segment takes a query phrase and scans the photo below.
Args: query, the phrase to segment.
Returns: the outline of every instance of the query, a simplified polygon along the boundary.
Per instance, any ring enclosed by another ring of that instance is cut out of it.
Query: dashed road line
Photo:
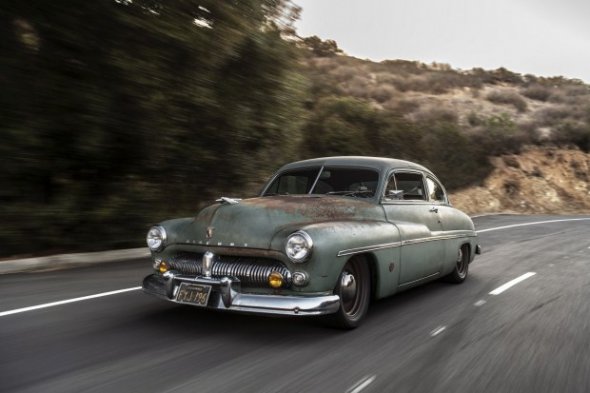
[[[489,292],[490,295],[498,295],[502,293],[513,286],[531,277],[537,273],[534,272],[528,272],[512,280]]]
[[[446,326],[440,326],[430,332],[430,336],[433,337],[434,337],[446,330]]]
[[[474,303],[474,306],[479,307],[484,306],[482,305],[486,304],[486,301],[482,299],[481,299]]]
[[[350,388],[345,392],[347,393],[358,393],[360,392],[368,386],[376,379],[376,375],[371,375],[365,377],[355,384]]]

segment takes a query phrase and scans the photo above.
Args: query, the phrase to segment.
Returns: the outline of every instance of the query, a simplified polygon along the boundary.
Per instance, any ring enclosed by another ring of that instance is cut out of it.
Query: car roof
[[[354,156],[338,156],[334,157],[324,157],[305,160],[289,163],[280,168],[281,171],[300,167],[319,166],[354,166],[369,167],[377,169],[381,171],[395,168],[412,169],[423,171],[429,173],[433,173],[424,166],[408,161],[390,158],[380,157]]]

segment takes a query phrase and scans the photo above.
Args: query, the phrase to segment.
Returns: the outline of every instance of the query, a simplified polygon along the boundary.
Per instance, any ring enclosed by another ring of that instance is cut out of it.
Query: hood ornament
[[[225,203],[233,205],[234,204],[239,204],[239,201],[241,201],[241,198],[234,198],[222,197],[216,200],[216,202],[218,202]]]
[[[211,239],[214,233],[214,227],[207,227],[206,232],[206,237],[207,239]]]

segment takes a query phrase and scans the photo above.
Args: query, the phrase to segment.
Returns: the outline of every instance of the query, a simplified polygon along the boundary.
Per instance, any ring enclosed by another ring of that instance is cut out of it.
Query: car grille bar
[[[251,287],[268,287],[268,281],[269,275],[273,272],[277,272],[283,275],[284,281],[283,287],[289,287],[292,281],[290,271],[279,261],[265,258],[249,257],[227,256],[220,256],[216,255],[213,262],[212,275],[217,277],[226,276],[234,277],[240,280],[242,286]],[[202,254],[185,254],[174,256],[169,262],[169,266],[170,270],[175,270],[183,274],[194,275],[198,275],[202,274],[202,266],[201,264]]]

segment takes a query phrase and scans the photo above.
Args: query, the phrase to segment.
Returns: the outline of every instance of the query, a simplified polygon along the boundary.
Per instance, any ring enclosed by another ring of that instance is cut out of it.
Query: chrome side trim
[[[339,251],[337,255],[339,257],[343,256],[352,255],[365,252],[380,250],[400,247],[402,244],[402,242],[390,242],[392,243],[387,243],[368,246],[349,249]]]
[[[440,273],[441,272],[437,272],[427,276],[410,282],[404,283],[399,285],[399,287],[415,284],[422,281],[427,280],[434,277],[439,275]]]
[[[424,238],[420,238],[407,240],[402,241],[402,246],[409,245],[424,243],[434,241],[447,240],[460,238],[477,237],[476,235],[461,234],[457,234],[455,235],[442,235]]]
[[[402,246],[418,244],[435,241],[455,239],[460,238],[477,237],[477,234],[472,234],[460,233],[462,234],[443,235],[421,238],[406,240],[399,242],[393,242],[355,248],[342,250],[337,253],[338,257],[373,251],[399,247]]]

